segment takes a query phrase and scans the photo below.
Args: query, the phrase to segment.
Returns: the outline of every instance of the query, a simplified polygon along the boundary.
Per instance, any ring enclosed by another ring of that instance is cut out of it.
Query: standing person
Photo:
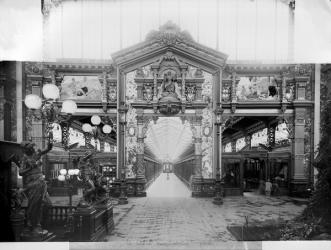
[[[269,178],[265,184],[265,192],[266,196],[270,196],[271,192],[272,184],[270,181],[270,180]]]
[[[272,194],[276,196],[277,196],[281,193],[280,192],[279,186],[276,180],[274,180],[272,184],[272,192],[273,190]]]

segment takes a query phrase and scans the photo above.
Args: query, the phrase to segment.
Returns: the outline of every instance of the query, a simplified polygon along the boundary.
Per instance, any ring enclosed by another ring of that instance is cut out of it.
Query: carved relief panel
[[[212,109],[210,108],[205,108],[202,112],[202,174],[204,178],[212,178],[213,171],[212,170],[212,165],[213,145],[213,141],[212,132],[213,128],[212,123]]]
[[[138,102],[155,103],[161,101],[162,98],[166,98],[173,97],[174,99],[169,101],[180,102],[178,103],[206,102],[210,101],[212,97],[212,75],[197,68],[187,64],[179,59],[171,52],[167,52],[154,63],[136,69],[136,70],[126,74],[126,87],[127,101],[131,102]]]

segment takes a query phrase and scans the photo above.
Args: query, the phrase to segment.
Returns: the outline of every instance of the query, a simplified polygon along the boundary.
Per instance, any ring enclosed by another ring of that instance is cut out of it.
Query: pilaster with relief
[[[24,132],[24,136],[25,140],[30,140],[35,143],[37,148],[43,148],[43,132],[42,115],[41,110],[30,110],[24,105],[25,117]],[[42,63],[36,62],[26,62],[24,65],[24,72],[26,81],[25,86],[25,95],[31,94],[35,94],[42,97],[42,87],[43,81],[48,79],[44,79],[43,71],[44,67],[43,67]]]

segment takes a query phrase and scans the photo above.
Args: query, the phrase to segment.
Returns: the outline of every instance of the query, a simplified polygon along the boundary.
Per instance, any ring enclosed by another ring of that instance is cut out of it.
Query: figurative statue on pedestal
[[[41,157],[52,149],[52,143],[49,141],[48,146],[45,150],[39,150],[35,151],[35,144],[31,142],[21,142],[21,146],[23,150],[23,157],[20,166],[19,173],[23,178],[23,191],[28,199],[28,204],[26,213],[27,223],[27,229],[25,233],[27,238],[42,237],[47,234],[47,231],[42,229],[41,222],[43,207],[46,204],[50,204],[49,197],[47,191],[47,185],[44,179],[41,167],[42,167]]]
[[[106,191],[102,186],[101,184],[101,180],[102,176],[98,174],[94,166],[94,164],[92,160],[93,152],[86,152],[84,157],[77,159],[79,160],[79,164],[80,174],[84,185],[83,196],[79,203],[80,208],[81,207],[87,207],[100,201],[105,197]]]
[[[78,206],[83,207],[88,207],[90,203],[90,194],[94,192],[93,191],[95,188],[94,184],[90,177],[92,172],[92,160],[93,152],[86,152],[84,157],[78,157],[72,161],[75,163],[76,162],[78,163],[78,167],[80,171],[80,176],[83,183],[83,196],[79,202]]]
[[[167,115],[172,115],[176,114],[180,111],[181,107],[181,98],[180,89],[177,83],[177,78],[175,73],[171,71],[167,71],[169,72],[164,73],[164,78],[161,86],[159,92],[159,97],[158,106],[160,113]]]
[[[164,73],[164,77],[160,90],[160,99],[167,99],[171,100],[172,99],[179,100],[181,95],[179,89],[179,87],[177,83],[177,79],[176,74],[171,72],[172,71],[167,71],[169,72]]]

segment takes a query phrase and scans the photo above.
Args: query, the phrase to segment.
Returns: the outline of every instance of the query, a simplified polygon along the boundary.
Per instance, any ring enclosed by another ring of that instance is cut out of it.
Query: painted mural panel
[[[83,133],[75,129],[71,128],[69,128],[69,145],[71,145],[75,143],[78,143],[78,146],[85,146],[85,138]]]
[[[60,99],[63,100],[67,99],[82,100],[93,100],[100,101],[102,97],[102,88],[100,83],[98,79],[98,76],[66,75],[63,79],[61,86]]]
[[[236,142],[236,152],[240,151],[244,146],[245,148],[246,143],[245,142],[245,138],[243,137],[241,138],[239,138]]]
[[[285,122],[278,124],[276,128],[275,135],[275,141],[276,145],[287,144],[289,143],[289,134],[287,126]]]
[[[249,76],[251,77],[241,77],[237,85],[237,90],[236,94],[239,101],[257,101],[261,100],[268,101],[279,100],[279,88],[274,77],[256,77]]]
[[[251,142],[251,146],[254,147],[258,147],[259,145],[260,144],[267,145],[268,140],[267,129],[267,128],[264,129],[259,131],[253,134],[252,135]]]
[[[226,144],[224,148],[224,152],[232,152],[231,142],[230,142]]]

